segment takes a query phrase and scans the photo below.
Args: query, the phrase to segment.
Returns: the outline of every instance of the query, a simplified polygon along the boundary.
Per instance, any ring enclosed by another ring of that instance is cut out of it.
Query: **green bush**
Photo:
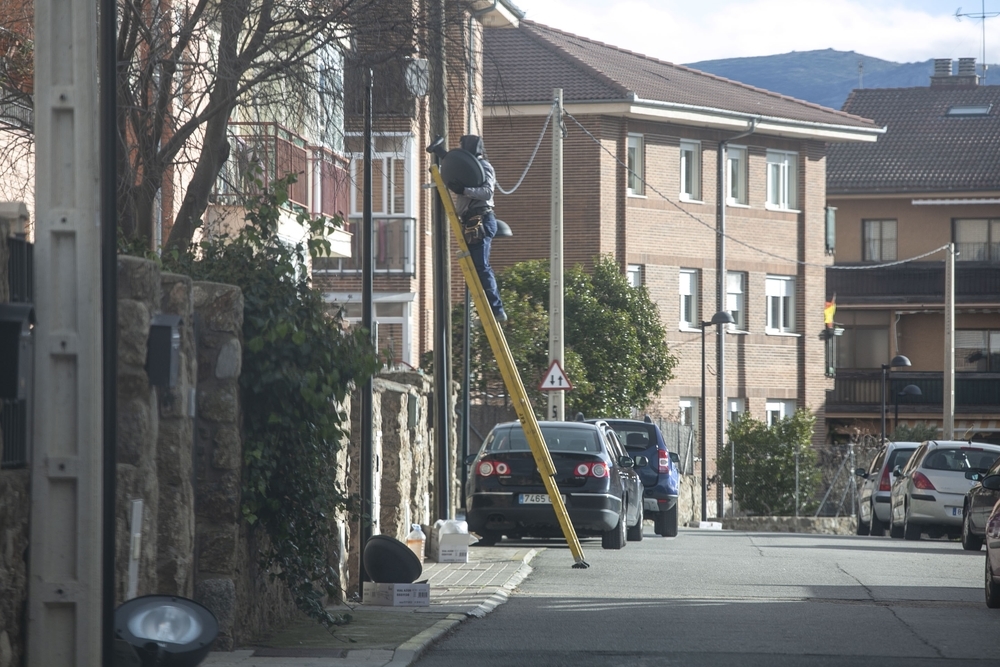
[[[349,438],[340,404],[353,383],[362,383],[376,371],[376,357],[365,331],[347,331],[340,313],[329,314],[319,292],[310,286],[305,265],[307,251],[313,257],[329,248],[327,236],[337,222],[322,218],[313,221],[307,213],[298,213],[298,222],[311,230],[307,246],[290,246],[277,238],[278,217],[286,204],[291,177],[275,183],[273,188],[245,203],[247,225],[233,238],[213,238],[186,253],[173,253],[163,261],[168,268],[200,280],[238,285],[244,293],[243,363],[240,380],[244,426],[244,479],[242,509],[246,521],[267,531],[269,550],[261,555],[261,565],[287,585],[300,609],[329,626],[341,622],[323,608],[323,594],[339,593],[339,576],[328,564],[327,548],[332,539],[332,512],[348,503],[343,490],[335,487],[335,454]]]
[[[815,419],[809,411],[799,409],[793,416],[777,421],[772,427],[745,414],[729,424],[727,432],[731,446],[719,455],[717,464],[723,481],[727,483],[735,452],[735,497],[741,510],[750,514],[770,516],[790,516],[796,514],[796,453],[798,457],[798,478],[799,512],[812,512],[816,507],[815,495],[820,486],[822,477],[811,441]]]

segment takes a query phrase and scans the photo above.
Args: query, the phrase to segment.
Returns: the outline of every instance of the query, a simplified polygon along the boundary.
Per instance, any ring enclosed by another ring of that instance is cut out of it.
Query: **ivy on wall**
[[[300,609],[329,627],[344,622],[323,607],[323,595],[339,593],[339,575],[328,563],[328,546],[333,538],[332,512],[349,504],[345,490],[335,487],[336,452],[350,437],[345,428],[347,417],[339,406],[353,383],[362,383],[376,371],[376,355],[364,331],[346,329],[341,313],[330,314],[319,293],[309,285],[305,261],[307,254],[314,258],[330,251],[328,235],[342,221],[323,218],[312,220],[306,211],[298,213],[297,222],[310,231],[306,244],[291,247],[277,236],[279,216],[287,209],[290,175],[246,202],[246,226],[234,237],[215,237],[184,253],[174,252],[163,260],[167,268],[196,279],[232,284],[241,288],[244,296],[244,342],[241,385],[245,440],[242,514],[251,525],[264,529],[269,537],[268,551],[261,554],[261,565],[287,585]]]

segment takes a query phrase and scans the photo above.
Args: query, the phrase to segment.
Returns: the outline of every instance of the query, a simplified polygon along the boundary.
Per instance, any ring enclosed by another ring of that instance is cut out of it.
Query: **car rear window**
[[[657,442],[655,431],[655,427],[651,424],[642,423],[632,424],[622,424],[610,423],[613,429],[624,444],[626,449],[635,451],[647,449]]]
[[[542,433],[549,451],[586,452],[598,453],[602,451],[597,429],[565,428],[554,426],[547,426],[542,428]],[[516,427],[498,430],[486,448],[488,452],[525,451],[530,451],[523,429]]]
[[[934,450],[927,455],[922,465],[925,469],[951,471],[984,470],[990,467],[997,459],[1000,453],[986,450],[970,448],[943,448]]]
[[[906,465],[914,451],[914,449],[894,449],[889,458],[890,459],[887,467],[890,471],[895,469],[897,466],[901,467]]]

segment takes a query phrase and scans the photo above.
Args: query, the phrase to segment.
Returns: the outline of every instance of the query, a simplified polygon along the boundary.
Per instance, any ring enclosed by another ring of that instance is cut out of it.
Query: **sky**
[[[526,15],[526,19],[670,62],[685,63],[725,58],[766,55],[831,48],[898,62],[913,62],[936,58],[977,57],[977,63],[982,62],[983,20],[970,17],[955,18],[956,10],[963,14],[1000,13],[1000,0],[976,0],[512,0]],[[989,64],[1000,62],[1000,16],[986,19],[986,59]]]

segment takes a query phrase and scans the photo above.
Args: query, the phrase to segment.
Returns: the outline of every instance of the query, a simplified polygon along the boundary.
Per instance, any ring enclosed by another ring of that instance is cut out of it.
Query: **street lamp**
[[[917,385],[911,384],[906,386],[900,392],[896,392],[895,396],[894,432],[898,428],[899,414],[899,398],[905,396],[922,396],[922,391]]]
[[[888,364],[881,364],[882,377],[881,392],[881,432],[880,445],[885,446],[886,420],[886,393],[887,371],[891,368],[909,367],[912,365],[909,359],[902,355],[895,355]]]
[[[705,372],[706,360],[706,345],[705,330],[707,326],[735,323],[734,319],[729,311],[718,311],[709,322],[704,321],[700,322],[701,334],[701,398],[699,407],[701,464],[701,521],[707,521],[707,457],[705,408],[706,396],[706,376]]]

